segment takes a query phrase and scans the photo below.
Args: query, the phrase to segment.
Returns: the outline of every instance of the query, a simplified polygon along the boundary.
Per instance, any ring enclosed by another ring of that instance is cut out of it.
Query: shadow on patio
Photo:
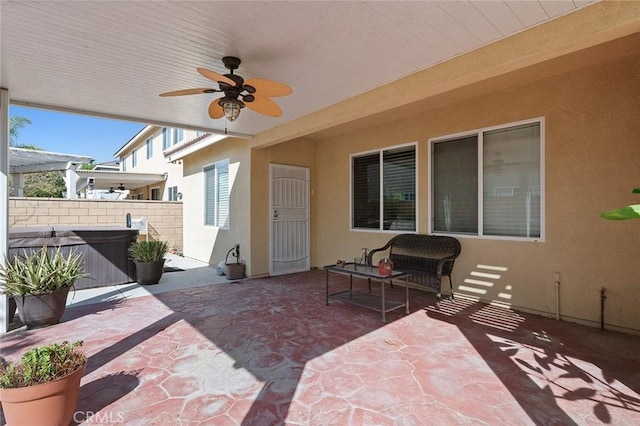
[[[411,290],[411,314],[406,316],[396,310],[388,315],[389,324],[382,324],[377,312],[336,301],[324,306],[324,271],[306,273],[199,287],[125,300],[112,306],[89,305],[69,308],[63,323],[46,329],[13,333],[3,338],[2,356],[14,357],[26,347],[49,341],[83,339],[90,359],[80,396],[78,420],[121,419],[128,424],[398,424],[450,423],[569,424],[594,423],[633,424],[640,422],[640,338],[512,312],[465,300],[443,301],[441,311],[434,310],[435,295]],[[404,290],[396,286],[390,296],[402,300]],[[332,277],[332,286],[343,278]]]

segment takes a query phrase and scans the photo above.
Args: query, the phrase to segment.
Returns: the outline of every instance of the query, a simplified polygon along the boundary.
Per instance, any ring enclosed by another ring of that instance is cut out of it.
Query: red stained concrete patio
[[[75,421],[86,424],[168,425],[251,425],[494,424],[501,425],[552,424],[593,424],[640,425],[640,337],[586,327],[525,314],[461,299],[443,301],[440,312],[435,309],[435,294],[411,290],[411,314],[397,311],[387,314],[388,324],[381,324],[379,313],[336,300],[325,306],[325,272],[313,271],[294,275],[196,287],[113,302],[68,308],[62,323],[45,329],[13,332],[2,337],[1,355],[13,359],[29,347],[54,341],[83,339],[89,358],[87,373],[83,379]],[[396,285],[389,297],[402,300],[404,291]],[[347,284],[346,278],[332,277],[332,288]],[[180,274],[189,279],[188,271],[171,273]],[[367,282],[356,282],[363,290]]]

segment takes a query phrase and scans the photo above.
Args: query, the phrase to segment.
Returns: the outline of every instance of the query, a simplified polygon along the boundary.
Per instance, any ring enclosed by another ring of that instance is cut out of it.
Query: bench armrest
[[[454,255],[449,257],[439,259],[437,271],[437,275],[438,277],[442,277],[444,270],[445,265],[450,262],[452,265],[455,259]]]
[[[373,255],[378,252],[382,252],[388,250],[392,245],[392,240],[385,245],[385,246],[378,248],[370,250],[367,257],[367,264],[371,266],[373,266],[372,262],[373,258]]]

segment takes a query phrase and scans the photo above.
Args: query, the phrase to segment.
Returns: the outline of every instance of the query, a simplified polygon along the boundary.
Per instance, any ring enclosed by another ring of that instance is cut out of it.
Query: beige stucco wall
[[[184,158],[183,163],[183,169],[184,175],[181,188],[184,205],[184,238],[185,256],[200,260],[215,265],[225,258],[227,251],[236,243],[240,244],[241,254],[247,265],[246,272],[249,276],[252,272],[252,262],[250,250],[250,214],[251,210],[250,195],[250,152],[247,140],[230,138],[216,143]],[[229,229],[222,229],[211,226],[204,226],[204,180],[203,167],[225,159],[229,159],[230,187],[230,208]]]
[[[460,237],[464,250],[454,270],[455,286],[474,286],[469,280],[481,264],[507,268],[485,291],[482,300],[507,302],[517,309],[555,316],[554,270],[561,273],[560,310],[561,318],[597,326],[600,315],[600,288],[606,287],[606,327],[640,333],[640,269],[636,267],[640,246],[640,221],[608,222],[599,217],[601,211],[637,202],[630,189],[639,185],[637,169],[640,156],[640,83],[640,4],[632,2],[604,2],[397,81],[261,133],[247,143],[226,141],[185,158],[185,176],[195,201],[185,200],[185,232],[201,260],[215,259],[237,240],[243,245],[251,277],[268,274],[269,268],[269,163],[277,163],[311,167],[311,266],[317,267],[359,254],[362,247],[379,247],[392,237],[392,233],[349,231],[349,154],[416,142],[418,163],[417,209],[419,233],[428,233],[429,165],[429,139],[485,127],[542,117],[545,124],[545,241],[510,241]],[[241,163],[232,202],[232,214],[247,219],[245,227],[224,233],[202,228],[202,165],[228,157]]]
[[[637,260],[640,253],[640,221],[610,222],[598,217],[601,211],[635,202],[630,190],[638,184],[638,161],[640,157],[640,54],[635,56],[583,68],[516,87],[507,87],[438,108],[421,110],[410,116],[385,122],[384,116],[353,126],[354,131],[342,129],[342,134],[330,134],[317,142],[315,151],[314,242],[316,267],[335,262],[336,258],[352,258],[363,247],[379,247],[390,238],[390,234],[371,232],[354,232],[349,230],[349,154],[399,144],[417,141],[418,175],[418,224],[420,233],[427,233],[429,139],[465,131],[539,117],[545,118],[546,242],[505,241],[461,237],[463,250],[454,270],[455,286],[462,285],[481,264],[506,267],[507,271],[495,280],[482,299],[486,301],[505,300],[516,308],[552,315],[555,309],[554,270],[562,273],[560,292],[560,314],[566,319],[595,324],[600,317],[600,287],[607,288],[606,321],[609,326],[640,331],[640,271]],[[509,293],[512,299],[499,298],[497,293]]]
[[[137,219],[143,217],[148,221],[149,238],[168,241],[170,247],[180,251],[183,247],[182,213],[183,207],[182,202],[125,200],[92,200],[78,199],[74,200],[51,198],[25,198],[11,197],[9,201],[9,227],[36,226],[125,226],[127,213],[131,214],[132,219]]]

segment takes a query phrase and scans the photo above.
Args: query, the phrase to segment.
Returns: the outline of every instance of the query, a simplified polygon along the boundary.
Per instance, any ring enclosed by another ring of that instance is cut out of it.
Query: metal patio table
[[[386,313],[405,306],[405,313],[409,315],[409,294],[408,279],[412,274],[400,271],[393,271],[389,276],[381,275],[376,267],[363,264],[348,263],[343,266],[329,265],[323,267],[326,271],[326,298],[325,303],[328,307],[330,297],[381,312],[381,321],[386,324]],[[405,292],[405,302],[395,301],[387,301],[385,295],[385,281],[391,283],[391,280],[400,280],[404,278]],[[350,276],[349,289],[329,294],[329,276],[330,272]],[[353,276],[360,278],[366,278],[369,285],[369,293],[358,292],[353,290]],[[371,294],[371,281],[381,282],[381,293],[380,297]]]

